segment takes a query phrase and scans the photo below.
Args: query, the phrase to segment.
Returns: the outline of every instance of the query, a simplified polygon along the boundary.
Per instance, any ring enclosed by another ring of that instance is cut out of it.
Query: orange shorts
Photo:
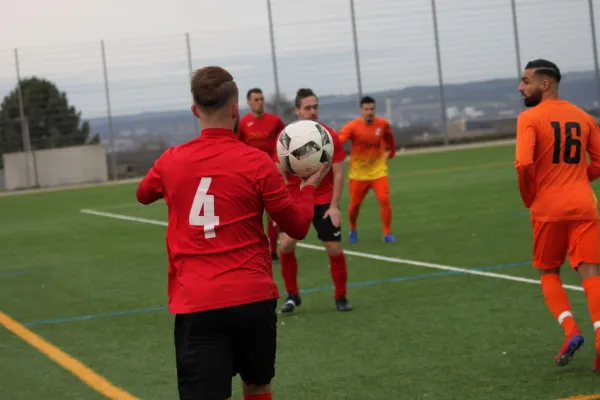
[[[572,267],[576,268],[583,263],[600,264],[600,229],[598,220],[579,220],[581,221],[532,222],[533,234],[533,244],[534,250],[533,263],[535,267],[544,270],[558,268],[564,264],[567,254]]]
[[[362,181],[350,179],[349,185],[350,201],[354,204],[361,204],[370,189],[373,189],[376,197],[378,201],[387,200],[389,199],[389,181],[387,176],[385,176],[374,180]]]

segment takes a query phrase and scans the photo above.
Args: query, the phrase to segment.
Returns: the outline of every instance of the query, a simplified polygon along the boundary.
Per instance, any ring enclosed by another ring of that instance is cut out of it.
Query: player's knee
[[[324,245],[328,256],[332,257],[336,257],[343,253],[343,249],[341,243],[342,242],[324,242]]]
[[[361,204],[360,202],[356,201],[351,201],[349,205],[349,209],[351,210],[355,210],[359,208]]]
[[[584,263],[582,263],[578,265],[577,270],[582,281],[583,280],[584,280],[591,277],[600,275],[599,266],[596,264]]]
[[[547,275],[551,275],[553,274],[560,275],[560,267],[548,266],[544,266],[540,268],[539,269],[540,276]]]
[[[389,208],[390,206],[390,201],[389,196],[378,196],[377,199],[379,203],[380,207],[384,207]]]

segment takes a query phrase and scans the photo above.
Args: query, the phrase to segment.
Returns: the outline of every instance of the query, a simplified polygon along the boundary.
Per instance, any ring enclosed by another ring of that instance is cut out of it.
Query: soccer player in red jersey
[[[533,266],[539,270],[543,295],[548,308],[564,330],[565,339],[555,361],[558,366],[567,365],[585,341],[575,321],[568,298],[560,277],[561,268],[567,256],[573,269],[578,272],[588,303],[588,308],[596,335],[596,355],[594,371],[600,371],[600,227],[597,201],[590,182],[600,177],[600,130],[595,120],[583,110],[569,102],[559,98],[560,69],[553,63],[545,59],[532,60],[526,65],[518,89],[523,97],[525,106],[530,108],[519,115],[517,123],[517,133],[515,166],[517,171],[519,191],[524,204],[530,210],[533,238]],[[590,159],[590,164],[586,161],[587,155]]]
[[[170,148],[161,155],[140,183],[136,193],[139,202],[146,205],[164,198],[168,208],[168,225],[166,231],[166,245],[169,265],[168,272],[169,311],[175,315],[175,346],[179,399],[230,399],[232,390],[232,377],[239,373],[243,379],[244,400],[272,400],[270,383],[275,373],[277,322],[276,309],[279,292],[273,280],[268,243],[262,226],[264,207],[288,236],[299,240],[307,235],[314,212],[314,191],[328,171],[327,163],[316,173],[303,182],[297,198],[292,198],[276,165],[266,153],[241,143],[235,136],[235,126],[239,122],[238,89],[233,77],[221,67],[206,67],[195,72],[191,81],[191,91],[194,99],[193,112],[200,120],[202,131],[199,137],[181,145]]]
[[[238,138],[243,142],[251,146],[259,149],[271,156],[276,148],[276,141],[279,134],[285,127],[281,118],[276,115],[264,112],[264,96],[261,88],[252,88],[247,93],[247,103],[251,112],[242,117],[237,130]],[[271,252],[272,262],[279,262],[278,251],[278,229],[277,225],[267,213],[267,229]]]
[[[347,268],[345,256],[341,244],[341,219],[339,207],[344,178],[344,163],[346,155],[338,136],[332,129],[321,123],[331,134],[334,144],[334,151],[331,170],[323,180],[316,191],[313,225],[317,232],[318,238],[323,242],[330,261],[330,271],[335,288],[334,298],[337,310],[341,312],[350,311],[354,309],[347,299]],[[281,242],[281,270],[288,297],[281,310],[282,313],[292,313],[301,303],[297,279],[298,271],[298,265],[295,253],[296,240],[283,232],[280,236]],[[317,95],[310,89],[298,89],[295,101],[296,113],[299,119],[318,121],[319,117],[319,105]],[[278,167],[287,180],[289,190],[297,195],[301,180],[296,176],[287,173],[282,165],[278,161]]]

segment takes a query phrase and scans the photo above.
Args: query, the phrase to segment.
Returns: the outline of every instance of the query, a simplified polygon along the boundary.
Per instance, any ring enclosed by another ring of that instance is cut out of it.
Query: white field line
[[[540,285],[539,280],[520,277],[509,275],[462,268],[439,264],[412,260],[385,256],[348,250],[344,250],[345,254],[363,258],[400,264],[410,265],[434,269],[458,272],[462,273],[525,283]],[[167,226],[167,222],[156,220],[136,217],[88,209],[83,209],[79,212],[86,214],[116,219],[162,226]],[[313,250],[324,251],[324,247],[298,242],[296,246]],[[583,291],[583,287],[571,285],[562,285],[567,289],[577,291]]]

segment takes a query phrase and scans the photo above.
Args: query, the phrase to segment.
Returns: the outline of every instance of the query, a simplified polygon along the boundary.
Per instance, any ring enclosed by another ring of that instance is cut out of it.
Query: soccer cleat
[[[271,257],[272,259],[272,263],[275,264],[279,263],[279,257],[277,253],[272,253]]]
[[[567,366],[574,356],[575,352],[584,344],[584,339],[580,332],[578,328],[574,328],[569,336],[567,336],[558,354],[555,359],[555,364],[559,366]]]
[[[335,301],[337,310],[340,312],[344,312],[351,311],[353,310],[353,306],[349,302],[345,296],[341,296],[343,297],[338,297]]]
[[[390,234],[388,234],[384,236],[384,242],[389,243],[391,243],[396,242],[396,238]]]
[[[287,314],[292,313],[295,309],[295,308],[300,306],[301,304],[301,299],[299,295],[289,295],[286,301],[283,305],[281,309],[281,313]]]
[[[358,241],[358,237],[357,230],[353,229],[349,231],[349,242],[353,244],[357,243]]]

